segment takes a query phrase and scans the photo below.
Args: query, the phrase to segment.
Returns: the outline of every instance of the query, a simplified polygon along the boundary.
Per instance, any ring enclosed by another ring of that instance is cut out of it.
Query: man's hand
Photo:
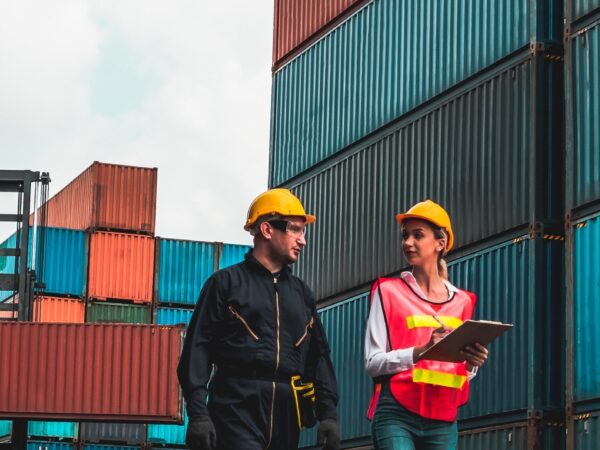
[[[323,419],[320,423],[317,435],[317,445],[322,447],[325,450],[338,450],[340,445],[340,430],[339,425],[337,420],[333,419]]]
[[[208,415],[202,415],[190,419],[187,429],[186,438],[187,447],[191,450],[216,450],[216,431],[213,423]]]

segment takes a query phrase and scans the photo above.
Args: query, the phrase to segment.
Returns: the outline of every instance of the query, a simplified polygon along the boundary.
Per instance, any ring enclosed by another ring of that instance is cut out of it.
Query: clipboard
[[[513,325],[500,322],[487,321],[483,320],[465,320],[460,326],[453,330],[441,340],[418,355],[420,359],[432,360],[450,362],[462,362],[466,360],[459,352],[466,346],[478,342],[485,346],[501,335],[505,332],[513,327]]]

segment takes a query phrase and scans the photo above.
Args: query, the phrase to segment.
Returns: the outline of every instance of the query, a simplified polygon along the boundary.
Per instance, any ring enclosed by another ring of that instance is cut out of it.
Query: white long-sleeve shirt
[[[410,369],[414,366],[413,355],[414,347],[392,350],[390,349],[385,318],[379,297],[379,290],[374,290],[370,311],[367,323],[365,338],[365,369],[369,375],[373,378],[384,375],[389,375]],[[418,296],[425,300],[428,300],[418,284],[412,272],[406,271],[399,275],[411,288]],[[449,301],[454,295],[459,290],[448,281],[444,280],[449,294]],[[475,367],[472,372],[469,372],[469,380],[473,378],[478,370]]]

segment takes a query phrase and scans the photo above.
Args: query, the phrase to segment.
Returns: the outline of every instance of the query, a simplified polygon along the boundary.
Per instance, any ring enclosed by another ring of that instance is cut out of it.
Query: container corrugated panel
[[[319,310],[319,314],[331,347],[331,356],[338,382],[339,400],[338,411],[343,441],[363,437],[370,435],[370,423],[366,418],[366,413],[373,385],[371,380],[367,375],[364,369],[364,338],[366,322],[368,315],[369,298],[368,294],[362,294],[337,304]],[[316,444],[316,428],[301,431],[300,446],[311,446]]]
[[[85,230],[98,228],[154,234],[155,226],[157,178],[157,169],[126,166],[94,162],[91,166],[47,202],[47,226]]]
[[[567,208],[570,209],[595,200],[600,200],[600,142],[600,24],[597,25],[575,37],[566,45],[567,51],[571,53],[571,58],[566,59],[571,61],[571,67],[567,67],[567,120],[568,128],[567,155],[567,183],[571,184],[567,189]],[[573,193],[569,196],[569,189]]]
[[[219,260],[219,264],[218,268],[222,269],[238,263],[244,260],[245,254],[253,248],[250,246],[231,244],[222,244],[220,251]]]
[[[565,446],[565,433],[564,424],[554,423],[547,423],[543,421],[534,419],[529,422],[506,424],[459,432],[458,450],[527,450],[532,449],[555,450],[563,450]]]
[[[349,10],[353,10],[358,6],[367,2],[367,0],[275,0],[275,7],[273,53],[273,66],[277,68],[277,63],[287,56],[319,32],[327,29],[329,24],[333,22]]]
[[[307,246],[293,270],[314,289],[319,300],[369,282],[379,275],[396,271],[405,265],[400,251],[400,232],[394,217],[397,212],[404,211],[417,202],[432,197],[449,211],[456,234],[456,247],[460,247],[528,223],[534,205],[529,193],[550,199],[559,197],[544,195],[561,185],[549,169],[539,181],[537,188],[532,190],[529,185],[535,177],[530,163],[532,148],[530,138],[535,107],[527,100],[533,97],[533,64],[538,61],[526,59],[511,65],[490,79],[484,79],[469,90],[449,96],[430,110],[408,118],[393,128],[376,135],[353,153],[333,162],[325,170],[288,185],[302,201],[307,211],[317,216],[316,224],[310,226]],[[553,155],[551,146],[542,146],[540,158]]]
[[[90,422],[81,424],[81,428],[80,439],[86,442],[98,442],[111,441],[132,444],[144,443],[146,441],[147,429],[147,424],[106,423],[98,423]]]
[[[90,444],[86,444],[82,446],[83,450],[136,450],[140,448],[139,446],[128,446],[112,445]]]
[[[148,427],[148,441],[152,443],[158,443],[164,445],[185,445],[185,437],[188,424],[187,412],[184,417],[184,425],[156,425],[150,424]]]
[[[28,437],[49,437],[65,439],[76,439],[78,436],[78,423],[70,422],[51,422],[29,421],[28,424]]]
[[[11,421],[0,421],[0,437],[5,437],[11,435],[12,423]]]
[[[0,418],[25,417],[44,420],[92,420],[172,423],[183,419],[182,400],[176,374],[176,369],[182,347],[183,327],[113,324],[63,324],[19,322],[2,322],[0,326],[0,380],[20,380],[17,384],[0,383]]]
[[[31,441],[27,443],[27,450],[74,450],[78,447],[74,444],[57,442]]]
[[[150,323],[150,306],[115,303],[97,302],[91,302],[87,304],[86,322],[97,323],[119,323],[146,324]]]
[[[567,4],[570,9],[571,15],[570,19],[573,21],[578,19],[587,14],[591,13],[600,8],[600,0],[567,0]]]
[[[13,256],[8,256],[0,255],[0,274],[14,274],[19,272],[19,268],[15,266],[17,258]],[[16,239],[16,234],[12,234],[0,244],[0,248],[16,248],[17,244]],[[6,291],[0,290],[0,301],[2,301],[16,294],[14,291]],[[3,317],[7,315],[11,315],[11,312],[4,312],[0,311],[0,317]]]
[[[478,297],[474,315],[476,319],[494,320],[514,324],[514,328],[489,345],[490,356],[486,365],[479,370],[470,387],[470,401],[459,411],[459,420],[474,419],[488,415],[531,410],[562,410],[564,386],[563,351],[563,327],[558,318],[564,317],[561,296],[564,284],[561,274],[564,261],[563,242],[538,239],[526,239],[517,243],[513,241],[480,250],[448,263],[450,279],[457,287],[474,292]]]
[[[378,0],[368,5],[274,75],[272,89],[270,185],[279,185],[455,85],[514,52],[529,45],[530,40],[562,33],[562,24],[549,10],[556,7],[552,1],[510,0],[506,2],[457,0],[441,2],[434,0],[418,1]]]
[[[159,243],[158,270],[157,281],[157,300],[162,303],[187,304],[194,305],[197,301],[202,287],[208,278],[215,270],[215,243],[165,239],[160,238]]]
[[[39,296],[34,301],[33,322],[78,323],[83,323],[85,315],[85,302],[79,299]]]
[[[156,324],[171,325],[183,324],[187,327],[189,323],[193,313],[193,309],[176,308],[166,307],[160,307],[160,305],[157,309],[156,320]]]
[[[596,338],[600,313],[600,252],[600,214],[581,223],[574,229],[572,257],[573,271],[574,309],[574,375],[574,400],[579,401],[600,398],[600,346],[598,346]]]
[[[86,285],[88,252],[87,245],[87,238],[85,232],[68,229],[47,227],[43,229],[38,228],[36,238],[36,271],[39,281],[45,284],[44,293],[62,295],[85,296]],[[0,257],[0,273],[14,273],[14,263],[15,257]],[[32,268],[33,233],[31,229],[29,235],[28,266]],[[16,244],[16,234],[14,234],[1,245],[14,248]],[[43,265],[40,265],[39,256],[43,252]],[[42,241],[42,230],[45,238]]]
[[[97,300],[119,299],[128,300],[138,303],[152,303],[152,295],[154,260],[154,239],[148,236],[106,232],[96,232],[91,234],[88,291],[88,297]]]
[[[574,421],[575,434],[574,438],[575,444],[575,449],[580,450],[598,450],[600,443],[600,418],[597,414],[584,415],[583,418],[579,418]]]

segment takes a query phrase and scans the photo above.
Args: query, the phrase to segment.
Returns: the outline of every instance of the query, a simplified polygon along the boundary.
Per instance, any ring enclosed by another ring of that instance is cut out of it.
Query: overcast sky
[[[242,228],[249,202],[267,186],[273,14],[273,0],[250,1],[244,0],[211,1],[203,0],[79,0],[27,1],[0,0],[0,148],[2,169],[26,169],[51,172],[50,193],[56,193],[95,160],[107,162],[158,168],[157,235],[174,238],[241,243],[252,242]],[[12,195],[0,194],[0,212],[11,213],[16,202]],[[0,239],[11,233],[6,225],[0,225]]]

